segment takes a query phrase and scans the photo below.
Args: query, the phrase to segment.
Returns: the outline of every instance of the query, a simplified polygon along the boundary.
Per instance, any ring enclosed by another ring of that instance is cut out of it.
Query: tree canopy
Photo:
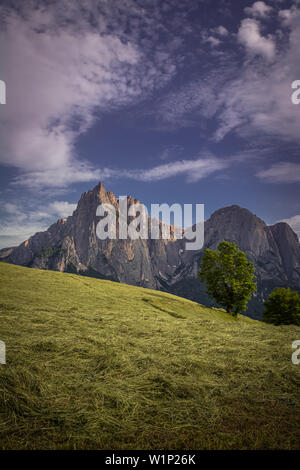
[[[248,301],[256,290],[255,275],[255,269],[253,264],[247,258],[245,253],[239,250],[239,247],[234,243],[223,241],[218,246],[217,250],[205,249],[200,266],[199,279],[206,283],[207,293],[216,300],[219,305],[225,308],[227,312],[236,315],[240,312],[246,310]]]
[[[263,313],[263,320],[268,323],[272,323],[276,325],[285,324],[295,324],[300,326],[300,298],[299,293],[290,289],[282,288],[276,288],[269,296],[267,301],[264,303],[265,309]]]

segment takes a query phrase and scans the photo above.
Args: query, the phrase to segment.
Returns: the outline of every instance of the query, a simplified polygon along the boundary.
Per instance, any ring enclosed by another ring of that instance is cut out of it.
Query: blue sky
[[[152,203],[204,203],[206,218],[217,208],[235,204],[249,209],[269,224],[286,219],[299,235],[300,229],[299,183],[300,179],[300,106],[291,103],[292,82],[300,79],[300,0],[269,0],[265,2],[218,0],[76,0],[44,1],[29,0],[24,1],[0,1],[0,80],[6,81],[7,103],[0,106],[0,166],[1,170],[0,247],[18,244],[37,231],[44,230],[59,217],[70,215],[81,193],[95,186],[99,180],[117,195],[133,195],[148,206]]]

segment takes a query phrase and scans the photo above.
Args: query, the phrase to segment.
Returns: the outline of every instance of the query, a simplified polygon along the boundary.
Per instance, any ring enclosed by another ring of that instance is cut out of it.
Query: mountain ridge
[[[224,240],[237,243],[240,248],[255,265],[258,285],[258,292],[249,304],[248,315],[260,319],[263,301],[274,287],[289,287],[300,291],[300,246],[297,236],[287,223],[279,223],[269,226],[261,219],[247,209],[234,205],[219,209],[204,223],[204,249],[195,251],[186,251],[185,246],[185,239],[176,239],[173,226],[170,239],[124,240],[100,240],[96,234],[96,227],[99,219],[96,215],[97,206],[102,203],[112,204],[118,213],[119,201],[111,191],[107,191],[100,181],[93,189],[83,193],[79,199],[77,207],[71,216],[59,219],[44,232],[38,232],[16,248],[1,250],[0,258],[4,261],[14,264],[43,269],[71,272],[114,280],[123,283],[165,291],[208,305],[215,305],[213,301],[206,296],[204,286],[196,279],[202,254],[205,248],[216,249],[219,243]],[[128,205],[140,202],[136,199],[128,196]]]

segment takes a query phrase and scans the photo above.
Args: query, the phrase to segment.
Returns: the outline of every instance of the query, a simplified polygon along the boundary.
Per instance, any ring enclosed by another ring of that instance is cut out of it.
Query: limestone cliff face
[[[37,268],[72,272],[110,279],[124,283],[168,291],[207,304],[214,304],[206,295],[204,286],[197,280],[197,272],[203,251],[185,251],[185,240],[176,239],[173,226],[171,229],[171,238],[167,240],[132,240],[128,239],[100,240],[95,233],[99,218],[96,214],[97,207],[102,203],[108,203],[114,206],[118,216],[120,208],[118,200],[113,193],[107,192],[100,182],[95,188],[82,194],[77,207],[72,216],[59,220],[46,231],[37,233],[18,247],[1,251],[1,259],[11,263]],[[260,219],[247,210],[235,205],[216,211],[205,223],[205,248],[215,249],[220,242],[224,240],[237,243],[255,265],[258,284],[258,293],[249,308],[249,314],[259,318],[263,301],[275,286],[288,286],[294,289],[300,290],[300,250],[298,238],[289,226],[283,222],[269,227]],[[128,205],[139,202],[135,199],[128,198]]]
[[[255,263],[257,277],[260,282],[268,282],[280,284],[288,284],[296,288],[300,288],[300,248],[297,236],[287,223],[279,223],[272,226],[267,226],[264,222],[249,211],[238,206],[232,206],[216,211],[206,223],[206,230],[205,243],[206,247],[214,249],[222,239],[237,243],[241,250],[247,254],[248,259]]]
[[[298,237],[288,224],[284,223],[278,223],[270,227],[270,230],[277,245],[280,256],[285,274],[290,285],[299,288],[300,271],[300,267],[299,244]]]
[[[153,271],[147,240],[100,240],[96,234],[96,228],[100,218],[96,216],[97,207],[101,204],[106,203],[112,204],[118,213],[119,208],[118,201],[112,192],[106,192],[103,185],[99,183],[93,190],[83,193],[72,216],[65,219],[60,219],[46,231],[36,234],[16,248],[4,259],[8,262],[43,269],[77,272],[82,274],[97,273],[102,277],[115,280],[121,282],[153,288],[158,288]],[[128,205],[139,202],[132,198],[128,198]]]
[[[214,213],[207,223],[206,238],[206,247],[215,249],[221,239],[237,243],[240,248],[246,253],[248,257],[257,267],[257,275],[261,281],[268,280],[285,283],[292,280],[292,272],[296,267],[296,262],[297,256],[299,261],[299,243],[296,236],[287,224],[278,224],[272,227],[267,226],[264,222],[249,211],[236,206],[233,206],[228,208],[222,209]],[[282,229],[282,235],[277,228],[277,225],[287,226],[287,229]],[[295,282],[299,281],[299,271],[295,278]],[[289,252],[293,253],[294,257],[286,254]],[[291,237],[289,231],[293,233],[294,237]]]

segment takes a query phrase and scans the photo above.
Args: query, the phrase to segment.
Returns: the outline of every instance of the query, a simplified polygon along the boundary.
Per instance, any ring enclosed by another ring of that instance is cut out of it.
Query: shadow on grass
[[[168,310],[165,309],[160,306],[157,305],[148,298],[142,298],[141,300],[146,303],[148,304],[155,309],[167,314],[171,316],[176,318],[185,319],[185,317],[175,312]]]

